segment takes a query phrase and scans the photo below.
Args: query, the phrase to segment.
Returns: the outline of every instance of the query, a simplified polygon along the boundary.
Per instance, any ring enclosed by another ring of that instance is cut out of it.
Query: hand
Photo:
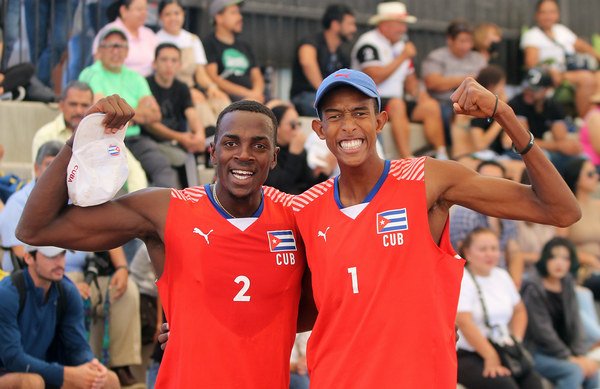
[[[211,99],[222,100],[229,100],[229,98],[227,94],[226,94],[222,91],[215,85],[213,85],[206,90],[207,96],[207,97]]]
[[[134,109],[123,99],[119,96],[115,94],[101,99],[88,109],[86,116],[93,113],[102,113],[106,114],[103,123],[107,130],[113,133],[115,133],[126,125],[128,121],[132,119],[135,114]]]
[[[205,147],[205,138],[199,135],[189,132],[185,132],[187,133],[182,133],[178,141],[184,148],[188,152],[193,153],[200,152],[204,151]]]
[[[100,374],[96,366],[91,362],[90,362],[77,366],[64,366],[64,386],[69,388],[84,389],[94,388],[94,386]]]
[[[491,117],[494,112],[494,108],[496,104],[496,96],[478,83],[471,77],[466,77],[456,90],[450,97],[453,103],[453,107],[456,114],[461,114],[479,117]],[[506,104],[499,101],[498,104],[498,111],[501,104]]]
[[[576,156],[580,154],[583,150],[581,144],[578,140],[574,139],[565,139],[557,142],[558,151],[559,151],[563,154],[567,155]]]
[[[571,356],[567,359],[572,362],[576,364],[581,368],[583,372],[585,377],[589,377],[595,374],[598,370],[598,364],[594,361],[584,356]]]
[[[128,271],[124,268],[120,268],[115,271],[110,281],[110,288],[113,289],[113,299],[117,300],[125,293],[127,289],[128,277]]]
[[[91,293],[91,289],[89,285],[84,282],[80,282],[75,284],[83,300],[86,300],[90,298]]]
[[[405,43],[405,46],[403,52],[401,53],[406,59],[410,59],[415,57],[417,53],[417,50],[415,46],[412,42],[409,41]]]
[[[90,363],[97,369],[98,375],[92,386],[92,389],[101,389],[105,387],[108,376],[108,372],[107,368],[103,365],[96,359],[94,358]]]
[[[495,351],[494,355],[486,358],[484,358],[484,362],[483,377],[488,377],[492,378],[504,376],[510,376],[511,374],[510,370],[503,366],[498,355]]]
[[[160,327],[160,333],[158,336],[158,341],[160,344],[162,350],[166,349],[168,339],[170,334],[169,327],[168,323],[164,322]]]

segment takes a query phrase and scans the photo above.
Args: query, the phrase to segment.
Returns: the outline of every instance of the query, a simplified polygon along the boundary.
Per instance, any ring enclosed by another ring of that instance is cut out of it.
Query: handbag
[[[534,363],[533,358],[527,349],[511,334],[510,335],[513,344],[501,344],[489,338],[488,340],[498,354],[502,365],[511,371],[512,376],[517,379],[518,379],[526,375],[532,370]],[[483,311],[485,325],[490,331],[494,331],[494,327],[490,324],[486,306],[480,287],[474,276],[469,269],[467,269],[476,287],[478,295]]]

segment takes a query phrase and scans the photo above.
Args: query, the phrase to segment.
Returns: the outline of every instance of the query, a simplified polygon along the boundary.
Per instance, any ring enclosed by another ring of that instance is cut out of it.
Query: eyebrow
[[[239,140],[241,139],[240,136],[231,134],[223,134],[221,138],[221,139],[228,138],[232,140]],[[258,135],[260,136],[255,136],[251,137],[251,140],[254,141],[259,141],[268,140],[271,138],[267,136]]]
[[[351,109],[352,112],[356,111],[367,110],[370,108],[366,105],[360,105],[362,106],[358,106],[351,108]],[[343,111],[341,109],[333,108],[327,108],[322,111],[324,112],[339,112]]]

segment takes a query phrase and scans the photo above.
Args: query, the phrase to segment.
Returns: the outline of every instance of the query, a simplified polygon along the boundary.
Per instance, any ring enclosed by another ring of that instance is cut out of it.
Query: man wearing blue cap
[[[359,71],[342,69],[327,77],[317,91],[315,105],[319,118],[312,123],[313,130],[325,141],[339,163],[341,174],[296,197],[294,203],[297,222],[305,243],[308,263],[312,274],[312,286],[318,314],[307,350],[311,388],[450,388],[456,386],[455,317],[464,261],[456,255],[449,241],[448,216],[451,205],[457,204],[498,217],[565,226],[579,219],[580,211],[575,200],[557,172],[534,142],[531,134],[522,127],[510,107],[470,78],[466,79],[451,97],[456,113],[493,118],[499,122],[514,142],[516,151],[522,154],[533,186],[521,185],[510,181],[482,176],[454,162],[425,158],[384,161],[375,152],[376,138],[387,120],[387,113],[381,110],[381,101],[373,80]],[[493,369],[499,369],[501,364],[497,360]]]

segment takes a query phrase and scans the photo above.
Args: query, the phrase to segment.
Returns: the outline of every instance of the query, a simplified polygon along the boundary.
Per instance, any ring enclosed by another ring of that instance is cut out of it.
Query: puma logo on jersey
[[[208,245],[209,243],[209,236],[213,231],[212,229],[207,233],[206,234],[202,232],[198,227],[194,228],[193,233],[195,233],[201,235],[205,240]]]
[[[328,226],[325,230],[324,232],[319,230],[317,236],[318,237],[322,237],[326,243],[327,238],[326,236],[328,231],[330,228],[330,226]]]

